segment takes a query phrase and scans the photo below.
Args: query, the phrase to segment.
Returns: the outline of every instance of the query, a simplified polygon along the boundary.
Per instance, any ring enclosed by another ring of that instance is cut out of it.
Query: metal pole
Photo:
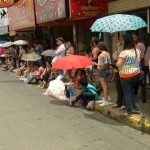
[[[77,55],[79,53],[77,41],[77,24],[76,22],[73,26],[73,42],[75,46],[76,52]]]
[[[150,30],[150,8],[147,8],[147,31],[149,34]]]

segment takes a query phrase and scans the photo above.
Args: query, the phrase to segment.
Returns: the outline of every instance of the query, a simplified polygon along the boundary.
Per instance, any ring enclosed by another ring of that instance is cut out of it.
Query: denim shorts
[[[110,71],[107,67],[106,69],[103,69],[99,70],[99,77],[104,78],[109,76],[110,75]]]

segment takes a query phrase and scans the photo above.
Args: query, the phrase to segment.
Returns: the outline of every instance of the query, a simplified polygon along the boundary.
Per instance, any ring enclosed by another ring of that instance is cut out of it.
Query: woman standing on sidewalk
[[[96,87],[99,92],[98,94],[100,95],[101,87],[100,83],[99,82],[99,71],[96,65],[93,65],[92,68],[92,72],[91,76],[92,84]],[[98,63],[98,56],[99,56],[101,52],[98,47],[98,42],[100,41],[96,38],[97,39],[93,39],[91,43],[91,47],[94,48],[92,50],[92,54],[91,59],[93,62]]]
[[[122,42],[123,46],[123,50],[120,54],[117,62],[116,65],[119,69],[119,71],[120,79],[123,91],[125,98],[126,105],[127,109],[127,113],[123,114],[125,115],[129,115],[133,113],[140,113],[139,110],[140,109],[138,103],[137,105],[136,99],[134,93],[134,89],[135,85],[137,82],[139,78],[140,70],[140,65],[139,67],[140,59],[140,54],[139,50],[135,48],[134,40],[133,39],[132,35],[128,34],[124,34],[123,37]]]
[[[115,108],[119,107],[120,110],[122,110],[126,109],[124,96],[120,80],[119,72],[118,68],[115,68],[114,72],[115,72],[114,78],[115,82],[116,89],[117,93],[116,92],[117,96],[117,99],[116,104],[115,104],[111,107]],[[113,62],[112,66],[115,65],[116,62],[117,62],[119,54],[120,54],[122,50],[122,46],[120,41],[118,41],[117,45],[117,49],[112,56],[114,63]],[[115,67],[117,66],[113,66]]]
[[[110,73],[110,69],[109,69],[111,62],[110,55],[108,51],[108,49],[105,43],[103,42],[99,42],[98,45],[98,47],[101,52],[101,53],[98,57],[98,64],[97,64],[99,71],[99,80],[101,84],[103,91],[104,97],[102,101],[99,103],[101,103],[100,106],[104,106],[109,104],[108,100],[111,100],[109,96],[108,82],[108,78]]]

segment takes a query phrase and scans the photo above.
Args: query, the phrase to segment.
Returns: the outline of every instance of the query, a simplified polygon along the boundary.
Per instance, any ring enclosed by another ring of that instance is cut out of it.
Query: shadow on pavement
[[[84,117],[88,119],[93,120],[107,124],[109,124],[119,126],[124,126],[124,124],[117,122],[110,118],[109,119],[107,118],[103,115],[99,116],[101,115],[97,112],[93,112],[93,113],[88,114],[90,113],[84,113]]]
[[[66,106],[66,102],[62,100],[52,100],[51,99],[50,104],[62,106]]]

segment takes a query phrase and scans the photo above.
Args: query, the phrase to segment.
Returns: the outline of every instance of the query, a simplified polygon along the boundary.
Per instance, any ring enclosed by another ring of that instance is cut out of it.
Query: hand
[[[92,62],[92,65],[99,65],[95,62]]]

